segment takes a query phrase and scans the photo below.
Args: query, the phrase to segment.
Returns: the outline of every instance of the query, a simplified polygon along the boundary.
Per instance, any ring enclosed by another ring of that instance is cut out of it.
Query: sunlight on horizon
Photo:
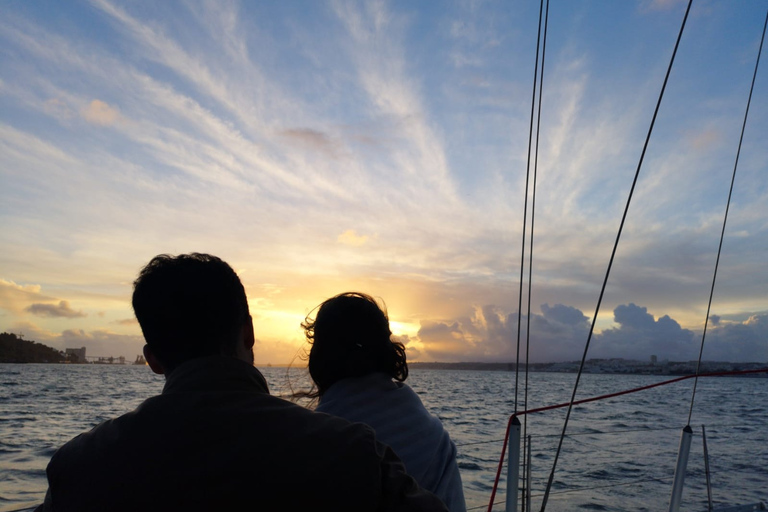
[[[0,328],[58,348],[87,346],[90,354],[135,356],[144,344],[130,307],[131,281],[155,254],[201,252],[217,255],[237,269],[247,291],[257,338],[257,361],[288,363],[305,344],[300,323],[324,299],[345,291],[361,291],[382,299],[390,310],[393,331],[407,341],[412,360],[510,361],[517,336],[518,292],[538,3],[319,2],[287,3],[134,4],[120,0],[77,3],[9,3],[3,6],[0,96]],[[684,10],[681,2],[565,2],[551,8],[538,154],[531,324],[531,357],[537,361],[580,359],[626,198]],[[602,305],[590,357],[695,359],[704,322],[725,203],[764,17],[762,2],[711,2],[693,7],[659,113]],[[768,244],[768,100],[768,66],[758,72],[724,243],[704,358],[728,360],[768,360],[768,274],[764,270]]]

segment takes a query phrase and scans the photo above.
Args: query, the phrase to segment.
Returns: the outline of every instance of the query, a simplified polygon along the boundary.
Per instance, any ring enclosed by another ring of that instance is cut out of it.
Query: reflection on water
[[[548,507],[552,511],[577,509],[657,511],[666,508],[681,427],[687,418],[691,384],[684,382],[574,408]],[[134,409],[143,399],[161,392],[164,380],[145,367],[86,365],[0,365],[0,512],[41,502],[46,488],[45,467],[55,449],[69,439],[104,420]],[[746,503],[768,498],[768,379],[701,379],[692,423],[695,432],[682,510],[706,510],[706,493],[700,424],[706,424],[715,503]],[[514,408],[514,373],[444,370],[413,370],[408,382],[421,397],[427,408],[442,420],[457,445],[468,508],[487,505],[508,416]],[[526,424],[532,437],[533,503],[539,505],[565,414],[565,409],[530,416]],[[531,373],[529,395],[531,408],[569,400],[575,374]],[[578,399],[664,380],[655,376],[587,375],[583,376]],[[263,368],[273,394],[282,395],[307,387],[306,372],[298,369]],[[518,395],[519,409],[524,409],[522,389]],[[496,498],[503,503],[503,487]]]

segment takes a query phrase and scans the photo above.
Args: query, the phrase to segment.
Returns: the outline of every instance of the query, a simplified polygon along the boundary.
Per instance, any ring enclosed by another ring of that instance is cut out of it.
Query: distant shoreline
[[[585,364],[583,373],[597,374],[628,375],[667,375],[676,376],[691,375],[696,373],[696,361],[650,363],[641,361],[620,359],[590,359]],[[413,369],[458,370],[483,371],[516,371],[516,363],[499,363],[465,362],[452,363],[436,362],[409,362],[409,367]],[[768,367],[768,363],[749,362],[743,363],[702,361],[698,373],[709,373],[763,369]],[[578,361],[552,363],[530,363],[527,368],[531,372],[577,373],[580,363]],[[768,378],[767,373],[743,375],[747,377]],[[519,367],[519,371],[525,371],[525,364],[521,363]]]
[[[139,355],[132,364],[126,357],[93,357],[85,358],[85,348],[81,349],[82,355],[66,353],[10,333],[2,332],[0,336],[0,363],[25,364],[88,364],[121,366],[134,365],[146,365],[143,356]],[[618,358],[608,359],[590,359],[585,362],[583,372],[592,374],[691,375],[696,373],[697,361],[674,362],[670,361],[658,361],[653,355],[650,361],[641,361]],[[526,367],[524,363],[517,364],[513,362],[410,362],[409,367],[414,370],[419,369],[483,371],[525,371]],[[724,362],[702,361],[698,373],[709,373],[754,370],[768,368],[768,362]],[[577,373],[580,365],[579,361],[532,363],[528,364],[528,370],[534,372]],[[297,366],[265,363],[255,365],[260,368],[306,368],[306,366]],[[751,377],[768,377],[767,372],[747,375]]]
[[[587,374],[630,375],[682,376],[695,374],[696,362],[669,362],[652,364],[633,360],[591,360],[586,363],[583,372]],[[516,368],[516,363],[458,362],[411,362],[408,367],[413,370],[493,371],[514,372]],[[768,378],[768,363],[702,362],[699,374],[766,369],[766,372],[742,375],[734,375],[729,377]],[[539,373],[574,373],[578,371],[579,362],[544,363],[533,363],[529,365],[529,371]],[[42,362],[0,361],[0,364],[52,364],[57,365],[136,366],[130,363],[120,364],[99,363]],[[285,365],[263,364],[254,365],[263,370],[268,368],[281,369],[293,368],[306,371],[306,367]],[[520,364],[520,371],[525,372],[525,364]]]

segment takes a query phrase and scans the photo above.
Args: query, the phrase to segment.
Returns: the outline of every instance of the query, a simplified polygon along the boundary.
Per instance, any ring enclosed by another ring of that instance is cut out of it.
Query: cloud
[[[361,246],[366,244],[369,238],[367,235],[357,235],[355,230],[350,229],[337,236],[337,241],[342,244],[357,247]]]
[[[131,326],[138,325],[138,320],[134,317],[130,317],[132,318],[127,318],[113,321],[112,323],[118,325]]]
[[[581,311],[576,308],[560,304],[556,304],[551,307],[546,303],[541,306],[543,317],[549,321],[565,325],[571,325],[573,326],[582,325],[589,320]]]
[[[476,57],[471,57],[459,52],[453,52],[450,57],[451,61],[456,68],[471,67],[479,67],[483,65],[483,61]]]
[[[19,285],[12,281],[0,279],[0,309],[4,309],[17,314],[21,314],[30,303],[46,301],[54,301],[54,298],[41,294],[41,285]]]
[[[517,311],[506,315],[495,305],[485,305],[481,307],[475,307],[472,316],[459,318],[452,322],[423,322],[417,336],[423,356],[421,360],[454,361],[514,361],[517,354]],[[580,357],[589,327],[588,318],[578,309],[560,304],[552,306],[545,304],[541,306],[542,314],[531,314],[530,362],[539,362],[572,360]],[[525,359],[526,333],[528,321],[527,315],[522,315],[520,334],[521,347],[520,352],[521,361]]]
[[[485,293],[470,297],[465,286],[448,301],[433,292],[428,319],[457,328],[467,355],[508,358],[510,351],[484,341],[517,334],[517,320],[488,304],[508,304],[497,290],[512,282],[509,253],[522,207],[520,156],[527,132],[528,66],[524,83],[516,75],[520,58],[533,58],[533,48],[522,45],[524,33],[507,25],[506,13],[472,1],[425,24],[421,13],[390,3],[331,3],[282,25],[284,10],[238,9],[237,5],[195,4],[169,12],[94,0],[99,9],[92,21],[109,29],[117,44],[100,45],[52,27],[33,10],[21,10],[12,22],[0,22],[0,35],[9,46],[8,71],[0,87],[16,113],[0,126],[0,153],[7,184],[2,197],[13,215],[3,236],[5,274],[77,290],[82,282],[103,286],[115,263],[135,273],[137,256],[161,246],[182,249],[206,246],[252,268],[247,279],[289,282],[280,272],[316,276],[313,283],[332,276],[417,276],[437,291],[466,278]],[[532,335],[542,341],[540,357],[579,357],[584,323],[577,308],[569,320],[566,303],[588,311],[609,248],[604,242],[619,219],[615,206],[628,186],[624,171],[636,163],[637,133],[648,128],[641,113],[657,94],[659,64],[643,57],[645,50],[628,48],[611,54],[632,54],[646,78],[624,73],[623,65],[601,65],[602,58],[573,32],[574,22],[552,53],[545,103],[536,232],[536,304],[549,303],[531,317]],[[711,223],[707,207],[719,204],[696,186],[671,187],[669,178],[698,173],[693,184],[710,182],[710,168],[648,154],[648,172],[636,191],[650,201],[635,200],[617,261],[606,311],[631,301],[672,317],[686,328],[698,324],[698,269],[709,254],[702,226]],[[765,309],[765,273],[760,271],[765,251],[765,182],[759,172],[762,153],[745,152],[746,190],[744,200],[735,202],[735,230],[746,235],[731,252],[739,259],[731,271],[728,311]],[[727,134],[736,84],[732,79],[708,102],[693,94],[689,98],[708,112],[658,138],[680,143],[676,150],[712,144],[718,129]],[[83,135],[69,129],[83,107],[96,115],[115,113],[114,128]],[[60,298],[33,298],[13,302],[22,319],[29,304],[57,304]],[[483,50],[488,39],[512,44],[495,52]],[[412,38],[414,28],[429,30],[433,21],[436,31],[426,38]],[[89,324],[99,320],[75,295],[67,297],[90,313]],[[124,240],[132,240],[132,252],[114,252]],[[388,246],[387,254],[365,250],[374,243]],[[507,67],[494,66],[503,55],[514,56]],[[669,169],[664,180],[654,178],[655,169]],[[462,89],[473,100],[452,96]],[[131,314],[124,310],[103,323]],[[658,197],[670,203],[657,211]],[[184,19],[189,8],[198,19]],[[344,155],[333,161],[323,153]],[[484,88],[460,86],[473,81]],[[449,200],[455,184],[457,201]]]
[[[530,360],[534,362],[542,362],[580,359],[583,353],[583,348],[589,332],[589,318],[576,308],[561,304],[556,304],[551,307],[546,303],[541,306],[542,315],[533,314],[531,321],[530,345],[531,351]],[[526,339],[525,326],[521,331],[522,339]],[[527,318],[523,315],[523,321],[527,323]],[[521,356],[525,352],[521,351]]]
[[[32,323],[21,321],[10,326],[6,331],[22,334],[26,339],[42,343],[58,350],[63,350],[67,348],[75,348],[86,347],[88,356],[124,356],[129,359],[133,359],[136,355],[141,354],[145,339],[140,335],[128,335],[118,334],[105,329],[99,329],[87,331],[83,329],[70,329],[59,333],[46,330]]]
[[[716,323],[712,322],[712,328],[707,331],[703,355],[704,360],[744,362],[768,362],[768,311],[751,316],[743,322],[728,322],[721,320]]]
[[[335,157],[338,152],[338,144],[331,139],[326,133],[308,128],[297,128],[284,130],[278,133],[283,137],[291,141],[302,148],[324,153],[329,156]]]
[[[656,11],[669,10],[676,6],[684,4],[684,0],[647,0],[642,4],[641,9],[646,10]]]
[[[693,149],[698,150],[710,150],[722,142],[723,136],[719,130],[709,128],[704,130],[693,133],[689,135],[688,140]]]
[[[115,124],[120,119],[120,115],[117,109],[98,99],[95,99],[80,111],[81,116],[89,123],[102,126],[110,126]]]
[[[429,361],[464,361],[475,356],[474,352],[475,344],[465,331],[464,326],[458,322],[450,324],[439,322],[428,322],[423,322],[417,336],[423,347],[423,359]],[[408,347],[409,355],[412,349]]]
[[[4,330],[22,335],[29,340],[43,343],[50,346],[54,346],[53,348],[61,349],[61,347],[55,342],[59,336],[59,333],[49,331],[40,327],[33,323],[25,321],[17,321]]]
[[[614,309],[614,321],[620,325],[616,328],[606,329],[596,336],[594,349],[595,357],[621,357],[631,359],[646,360],[652,355],[656,355],[660,358],[674,360],[692,360],[698,356],[695,332],[688,329],[683,329],[678,322],[666,315],[656,319],[644,308],[631,303],[627,305],[620,305]]]
[[[44,317],[76,318],[88,316],[81,311],[76,311],[71,308],[68,301],[62,300],[57,305],[51,304],[35,303],[24,309],[26,311],[34,315]]]
[[[476,307],[474,315],[449,321],[424,321],[416,337],[408,340],[408,352],[423,361],[514,361],[516,356],[517,314],[504,314],[494,305]],[[668,360],[681,361],[696,360],[701,334],[681,327],[679,323],[667,315],[656,318],[645,308],[631,303],[614,308],[614,321],[619,325],[594,334],[587,358],[618,358],[646,360],[652,355]],[[591,320],[577,308],[561,304],[542,304],[540,314],[535,313],[531,315],[530,362],[551,362],[581,360]],[[721,321],[713,326],[707,336],[704,355],[705,360],[728,361],[768,361],[768,312],[753,315],[743,321]],[[523,314],[521,326],[521,361],[525,358],[526,329],[529,321]],[[418,347],[418,356],[412,351]]]
[[[440,204],[447,210],[459,206],[457,187],[450,170],[444,144],[439,132],[433,125],[420,89],[420,81],[409,73],[408,53],[405,46],[407,20],[390,11],[385,3],[372,3],[359,7],[352,3],[336,2],[333,9],[347,31],[352,41],[348,48],[357,72],[359,85],[365,93],[376,119],[389,119],[398,127],[400,137],[408,143],[395,145],[390,156],[396,173],[402,173],[410,185],[408,189],[424,188],[431,191],[431,196],[438,194]],[[424,197],[418,197],[419,206],[423,206]],[[401,201],[405,190],[398,190]]]
[[[62,100],[58,98],[52,98],[45,101],[43,105],[43,110],[48,114],[59,119],[70,119],[75,115],[71,108]]]

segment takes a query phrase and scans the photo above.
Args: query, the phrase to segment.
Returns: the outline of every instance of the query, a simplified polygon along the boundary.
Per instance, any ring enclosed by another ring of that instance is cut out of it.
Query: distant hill
[[[65,356],[57,350],[37,342],[23,339],[12,333],[4,332],[0,334],[0,363],[57,363],[65,360]]]

